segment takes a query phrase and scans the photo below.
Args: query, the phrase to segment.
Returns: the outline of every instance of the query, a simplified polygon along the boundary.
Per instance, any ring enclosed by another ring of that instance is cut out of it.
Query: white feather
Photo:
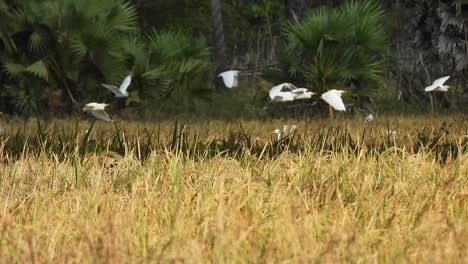
[[[333,89],[322,94],[321,97],[324,101],[328,103],[331,107],[338,111],[346,111],[346,109],[341,97],[341,95],[344,91],[337,90]]]
[[[445,76],[434,81],[433,84],[425,88],[425,92],[437,91],[441,91],[444,92],[448,91],[449,86],[444,85],[444,83],[451,77],[449,76]]]
[[[218,75],[218,77],[222,77],[224,83],[227,88],[233,88],[238,86],[238,75],[239,71],[235,70],[231,70],[229,71],[223,72]]]
[[[295,94],[303,94],[309,91],[308,90],[307,88],[297,88],[290,91]]]
[[[123,95],[127,95],[128,96],[127,90],[129,86],[131,83],[132,78],[131,75],[127,75],[129,76],[126,76],[119,89],[119,90]]]
[[[129,75],[125,77],[122,83],[118,89],[116,86],[107,84],[101,84],[101,85],[109,90],[113,93],[116,95],[114,96],[120,98],[124,97],[128,97],[128,93],[127,90],[129,86],[131,83],[131,75]]]
[[[297,94],[296,94],[294,99],[296,100],[305,99],[309,99],[316,93],[310,92],[303,92],[305,93]]]
[[[274,102],[281,102],[294,101],[294,94],[293,94],[290,92],[280,92],[274,96],[272,100]]]
[[[109,104],[91,102],[93,103],[91,103],[86,104],[83,108],[83,111],[87,112],[91,114],[95,117],[104,121],[109,122],[114,122],[106,112],[104,111],[106,107]]]
[[[289,83],[284,83],[277,85],[271,88],[269,92],[269,96],[272,101],[274,97],[281,95],[282,92],[283,94],[283,89],[286,89],[290,91],[294,88],[295,88],[294,85],[293,85]]]
[[[88,111],[101,110],[105,110],[105,109],[108,105],[109,104],[99,103],[92,102],[92,103],[85,104],[83,108],[83,111]]]
[[[373,122],[374,121],[374,117],[373,114],[369,114],[365,119],[365,122],[368,123]]]

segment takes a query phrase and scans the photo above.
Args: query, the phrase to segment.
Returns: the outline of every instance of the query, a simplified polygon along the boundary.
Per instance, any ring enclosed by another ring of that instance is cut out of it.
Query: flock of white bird
[[[282,83],[271,88],[269,92],[269,97],[272,103],[273,102],[279,103],[310,99],[315,93],[306,88],[299,88],[290,83]],[[342,95],[346,91],[333,89],[320,95],[320,98],[330,106],[330,113],[333,109],[339,111],[346,111],[346,107],[342,99]],[[110,122],[114,121],[105,110],[108,105],[109,104],[92,102],[84,105],[83,111],[90,113],[95,117],[104,121]],[[127,75],[119,87],[107,84],[100,84],[105,88],[112,92],[116,98],[125,98],[129,95],[127,91],[131,83],[132,75]],[[236,70],[230,70],[221,73],[217,76],[222,78],[225,86],[230,89],[238,86],[239,82],[239,75],[240,71]],[[450,87],[444,84],[451,76],[445,76],[434,81],[433,84],[424,89],[425,92],[447,92]],[[365,118],[365,122],[374,122],[374,114],[370,114]]]
[[[305,88],[298,88],[290,83],[282,83],[271,88],[269,92],[269,97],[272,102],[288,102],[298,100],[310,99],[315,93]],[[341,96],[346,91],[333,89],[321,94],[320,98],[326,102],[330,107],[338,111],[347,111]],[[96,118],[108,122],[114,122],[114,121],[105,110],[109,104],[92,102],[84,105],[82,110],[92,115]],[[129,95],[127,91],[132,81],[132,76],[128,75],[124,79],[122,83],[119,87],[107,84],[100,84],[105,88],[112,92],[116,98],[127,98]],[[239,70],[230,70],[219,74],[218,77],[222,78],[225,86],[230,89],[238,86],[239,82]],[[432,85],[428,86],[423,90],[426,92],[447,92],[450,86],[444,84],[451,76],[445,76],[434,81]],[[284,125],[282,133],[278,128],[273,131],[277,136],[278,141],[282,138],[282,134],[285,135],[294,133],[297,128],[294,124],[288,131],[288,126]],[[373,122],[375,118],[373,114],[369,114],[364,121],[367,123]],[[396,131],[390,129],[384,134],[387,136],[394,136],[398,134]],[[4,134],[4,129],[0,124],[0,135]]]
[[[298,100],[310,99],[311,97],[317,93],[310,91],[306,88],[299,88],[290,83],[282,83],[271,88],[269,92],[269,97],[272,102],[288,102]],[[341,96],[345,91],[332,89],[322,94],[320,97],[334,109],[338,111],[346,111],[346,108],[342,99]],[[238,86],[239,70],[231,70],[219,74],[218,77],[222,78],[224,83],[227,88],[233,88]]]

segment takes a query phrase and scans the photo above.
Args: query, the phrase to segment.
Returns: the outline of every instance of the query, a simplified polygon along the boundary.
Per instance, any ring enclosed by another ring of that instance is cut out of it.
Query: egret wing
[[[340,93],[336,91],[329,91],[321,95],[321,98],[337,111],[346,111],[346,109],[341,97]]]
[[[131,75],[127,75],[129,76],[126,76],[121,85],[119,89],[119,92],[122,94],[126,94],[128,88],[131,83],[131,79],[132,79]]]
[[[436,86],[432,85],[427,87],[423,90],[426,92],[430,92],[433,91],[438,87]]]
[[[297,94],[303,94],[307,92],[309,90],[306,88],[298,88],[291,90],[292,93]]]
[[[104,121],[108,122],[112,122],[115,121],[110,118],[110,117],[105,111],[101,110],[97,110],[93,111],[90,111],[91,114],[95,117]]]
[[[277,85],[271,88],[269,92],[270,99],[273,100],[274,97],[280,95],[281,93],[282,88],[286,85],[286,83],[282,83],[282,84]]]
[[[234,75],[233,87],[237,87],[238,85],[238,72],[235,72]]]
[[[235,71],[227,71],[218,75],[218,77],[222,77],[224,83],[227,88],[232,88],[237,86],[238,82],[236,79],[237,79],[237,72]]]
[[[450,78],[450,76],[446,76],[441,78],[440,78],[434,81],[433,86],[437,87],[435,88],[443,86],[446,81]]]
[[[100,84],[104,87],[109,90],[116,95],[121,95],[121,92],[120,91],[116,86],[107,84]]]
[[[310,99],[314,93],[312,92],[304,92],[306,93],[299,94],[295,94],[295,98],[294,98],[295,100],[302,99]]]

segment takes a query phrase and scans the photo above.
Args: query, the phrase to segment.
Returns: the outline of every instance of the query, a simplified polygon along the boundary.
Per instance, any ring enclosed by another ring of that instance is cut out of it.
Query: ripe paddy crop
[[[216,262],[427,262],[461,263],[468,261],[468,123],[464,116],[424,118],[382,118],[371,124],[364,124],[362,120],[258,121],[227,122],[217,121],[206,122],[118,123],[114,125],[71,120],[8,125],[0,145],[0,259],[4,262],[108,262],[112,263],[143,262],[195,263]],[[284,133],[279,141],[272,132],[276,127],[282,131],[285,124],[298,126],[296,133]]]

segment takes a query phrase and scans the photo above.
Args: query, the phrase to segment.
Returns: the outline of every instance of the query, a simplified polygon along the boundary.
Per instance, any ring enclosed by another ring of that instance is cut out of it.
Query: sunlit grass
[[[2,138],[0,172],[0,259],[4,262],[190,262],[342,262],[466,262],[468,249],[468,173],[467,120],[461,117],[395,119],[382,117],[374,124],[363,124],[362,120],[336,121],[321,120],[306,122],[293,120],[265,122],[205,122],[121,123],[116,126],[100,123],[80,122],[76,124],[74,120],[55,121],[47,126],[33,121],[24,126],[7,124],[7,135]],[[285,125],[297,124],[298,132],[278,142],[270,132]],[[383,136],[389,127],[400,133],[394,137]]]

